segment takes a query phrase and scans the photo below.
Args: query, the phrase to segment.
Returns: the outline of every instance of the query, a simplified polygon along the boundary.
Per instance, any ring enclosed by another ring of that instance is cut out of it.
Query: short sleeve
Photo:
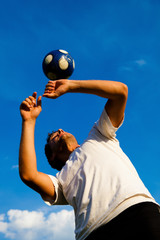
[[[50,206],[53,205],[68,205],[68,203],[63,194],[62,188],[57,178],[51,175],[48,175],[52,181],[53,184],[55,188],[56,195],[56,199],[54,200],[51,198],[44,198],[42,195],[42,198],[46,204]]]
[[[105,107],[101,115],[99,120],[95,123],[95,125],[101,134],[109,139],[115,139],[116,137],[116,132],[120,127],[123,123],[123,119],[119,127],[117,128],[113,126],[109,117],[105,109]]]

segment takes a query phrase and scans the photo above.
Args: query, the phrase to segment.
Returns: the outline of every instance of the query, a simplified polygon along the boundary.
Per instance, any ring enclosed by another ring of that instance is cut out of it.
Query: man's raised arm
[[[68,92],[93,94],[108,99],[105,108],[109,116],[112,123],[115,127],[118,127],[122,120],[124,116],[124,113],[127,100],[128,93],[128,89],[126,85],[120,82],[111,81],[99,80],[67,80],[63,79],[61,80],[53,81],[49,81],[44,92],[43,97],[51,98],[54,99]]]
[[[42,109],[41,106],[41,95],[38,99],[36,104],[36,100],[37,94],[35,91],[32,96],[30,96],[23,101],[20,107],[20,111],[22,118],[22,131],[20,144],[19,155],[19,173],[21,178],[24,183],[44,197],[50,197],[55,198],[55,190],[52,182],[49,177],[45,174],[37,171],[37,166],[35,149],[34,142],[34,131],[35,127],[36,119],[39,115]]]

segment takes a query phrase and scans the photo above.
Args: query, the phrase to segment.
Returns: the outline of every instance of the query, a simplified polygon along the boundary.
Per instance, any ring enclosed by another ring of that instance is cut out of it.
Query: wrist
[[[25,124],[30,125],[35,125],[36,121],[36,119],[22,119],[22,124],[27,125]]]
[[[67,92],[78,92],[80,89],[80,81],[78,80],[68,80],[69,82],[69,91]]]

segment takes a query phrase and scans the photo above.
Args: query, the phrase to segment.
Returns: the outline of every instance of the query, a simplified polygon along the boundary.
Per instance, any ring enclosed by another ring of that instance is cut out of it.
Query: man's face
[[[51,148],[56,151],[57,150],[58,150],[60,143],[60,141],[63,134],[64,136],[65,132],[61,129],[60,129],[56,131],[51,134],[49,143],[50,143]]]
[[[53,156],[53,160],[54,162],[54,157],[56,157],[61,160],[61,161],[65,163],[68,160],[69,156],[75,149],[78,145],[78,144],[74,136],[71,134],[62,130],[63,129],[60,129],[55,132],[52,133],[50,137],[49,143],[51,150],[52,148]]]

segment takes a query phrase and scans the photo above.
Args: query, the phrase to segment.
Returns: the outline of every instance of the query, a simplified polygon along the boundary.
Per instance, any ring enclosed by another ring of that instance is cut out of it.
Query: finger
[[[49,81],[46,85],[46,89],[47,87],[51,87],[54,88],[55,87],[55,83],[53,81]]]
[[[34,105],[36,105],[36,99],[32,96],[27,97],[31,100],[31,104]]]
[[[54,86],[55,84],[55,82],[51,81],[50,81],[45,85],[49,85]]]
[[[36,99],[37,97],[37,92],[35,92],[31,95]]]
[[[25,99],[25,103],[26,101],[31,107],[32,105],[32,101],[29,97]]]
[[[53,89],[55,88],[55,86],[51,84],[47,84],[45,88],[46,89],[50,88]]]
[[[42,105],[42,96],[39,96],[37,100],[37,107],[41,107]]]
[[[53,94],[49,93],[45,92],[47,93],[45,93],[41,96],[48,98],[54,98]]]
[[[50,94],[46,92],[41,96],[48,98],[50,97]]]
[[[52,99],[56,99],[58,97],[57,93],[44,93],[43,96],[44,97]]]
[[[49,79],[48,84],[50,84],[54,85],[56,81],[52,81],[50,80]]]
[[[29,103],[25,100],[25,101],[22,102],[20,108],[20,109],[24,108],[28,110],[30,110],[31,107]]]
[[[55,93],[55,89],[50,88],[46,88],[48,89],[45,89],[44,94],[46,93],[53,94]]]
[[[45,90],[46,91],[51,91],[49,92],[54,91],[54,88],[50,87],[46,87]]]
[[[36,100],[33,96],[30,96],[24,100],[29,103],[30,107],[32,107],[36,106]]]

